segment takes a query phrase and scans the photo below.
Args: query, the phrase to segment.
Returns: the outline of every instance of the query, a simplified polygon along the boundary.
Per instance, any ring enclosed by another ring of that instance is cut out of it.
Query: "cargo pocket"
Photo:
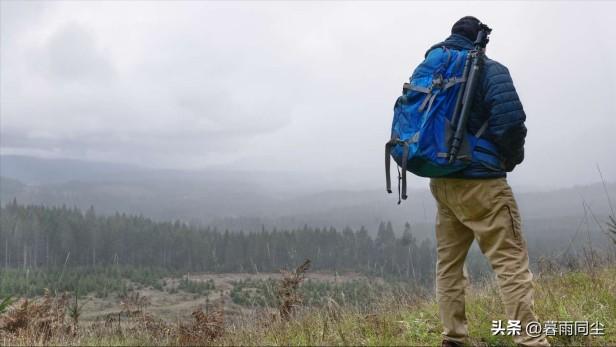
[[[521,227],[519,219],[520,218],[516,218],[516,216],[509,205],[505,205],[505,206],[507,210],[511,225],[512,232],[514,237],[516,241],[520,242],[522,241],[521,232]]]

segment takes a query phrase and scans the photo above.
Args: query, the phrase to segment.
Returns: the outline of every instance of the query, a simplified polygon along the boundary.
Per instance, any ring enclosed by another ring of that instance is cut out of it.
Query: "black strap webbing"
[[[386,189],[388,193],[392,193],[391,188],[390,167],[390,157],[391,149],[396,142],[396,139],[392,139],[386,143],[385,148],[385,161],[386,183]]]
[[[392,139],[386,143],[385,148],[385,161],[386,183],[386,189],[388,193],[392,193],[391,187],[390,166],[390,157],[391,149],[394,145],[399,144],[403,144],[403,153],[401,165],[402,173],[398,172],[398,187],[399,199],[398,204],[400,204],[401,200],[407,200],[407,191],[406,172],[407,162],[409,150],[409,146],[408,142],[404,141],[399,141],[396,139]]]
[[[402,189],[401,196],[403,200],[407,199],[407,183],[406,179],[407,173],[407,162],[409,150],[409,146],[406,140],[403,144],[403,154],[401,166],[402,172]]]
[[[398,177],[398,183],[397,187],[398,193],[398,200],[397,204],[400,205],[401,203],[401,183],[400,183],[402,178],[399,165],[395,168],[397,169]]]

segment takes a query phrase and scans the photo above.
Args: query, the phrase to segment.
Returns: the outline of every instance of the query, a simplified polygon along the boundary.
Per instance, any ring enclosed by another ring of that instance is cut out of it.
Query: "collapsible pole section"
[[[466,85],[467,85],[466,81],[468,80],[468,75],[470,70],[471,64],[471,54],[467,54],[464,65],[462,79],[463,81],[460,86],[457,94],[455,106],[450,125],[455,130],[457,126],[458,118],[462,105],[463,97]]]
[[[477,84],[479,79],[482,60],[484,57],[484,50],[489,40],[488,36],[492,30],[486,25],[482,24],[482,28],[479,32],[475,44],[475,50],[469,54],[472,60],[469,75],[464,90],[461,102],[461,109],[458,117],[456,112],[453,117],[455,126],[455,131],[449,151],[449,163],[452,164],[456,160],[466,132],[466,126],[470,112]],[[455,108],[458,108],[458,103]]]

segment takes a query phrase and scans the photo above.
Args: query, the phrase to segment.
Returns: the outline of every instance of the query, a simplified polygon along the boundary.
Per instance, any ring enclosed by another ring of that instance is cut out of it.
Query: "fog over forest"
[[[389,135],[393,102],[427,48],[449,35],[452,23],[463,15],[473,14],[493,28],[487,55],[509,67],[527,114],[526,162],[509,176],[514,188],[544,190],[598,182],[597,163],[608,181],[616,181],[615,140],[616,123],[615,50],[616,32],[611,25],[616,3],[608,2],[579,3],[483,2],[229,2],[92,2],[2,1],[1,5],[0,152],[4,155],[23,155],[131,164],[158,169],[227,171],[274,177],[284,188],[270,193],[284,197],[303,187],[315,193],[328,190],[375,190],[383,187],[383,146]],[[411,187],[425,188],[425,179],[410,179]],[[235,180],[237,186],[251,179],[243,175]]]
[[[486,54],[509,67],[526,112],[528,132],[525,161],[508,178],[519,201],[527,233],[534,238],[572,237],[591,213],[603,221],[610,212],[609,197],[616,198],[616,141],[612,141],[616,128],[615,47],[616,33],[610,25],[616,3],[588,3],[581,12],[577,3],[506,3],[339,2],[323,3],[297,2],[1,2],[0,139],[0,202],[75,207],[84,211],[92,207],[99,214],[129,213],[161,221],[175,221],[236,231],[256,231],[266,228],[336,227],[367,228],[374,235],[380,223],[390,221],[398,232],[408,221],[419,238],[432,237],[435,207],[425,179],[411,176],[409,199],[398,207],[395,196],[384,193],[383,147],[389,135],[394,99],[429,46],[448,37],[452,23],[463,15],[472,14],[494,28]]]

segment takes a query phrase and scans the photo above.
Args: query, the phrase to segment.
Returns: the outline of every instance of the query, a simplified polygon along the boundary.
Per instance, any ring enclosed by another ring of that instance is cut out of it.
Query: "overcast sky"
[[[493,28],[487,55],[509,67],[527,114],[527,160],[509,177],[513,184],[535,187],[566,186],[598,181],[597,163],[609,181],[616,181],[616,30],[614,24],[615,2],[482,2],[478,3],[446,2],[211,2],[115,1],[29,2],[1,1],[0,149],[3,154],[24,154],[131,163],[155,167],[188,169],[215,168],[314,172],[318,176],[338,177],[341,187],[383,188],[383,149],[390,132],[393,102],[427,48],[447,37],[452,24],[463,15],[474,15]],[[410,186],[425,186],[425,180],[412,178]]]

